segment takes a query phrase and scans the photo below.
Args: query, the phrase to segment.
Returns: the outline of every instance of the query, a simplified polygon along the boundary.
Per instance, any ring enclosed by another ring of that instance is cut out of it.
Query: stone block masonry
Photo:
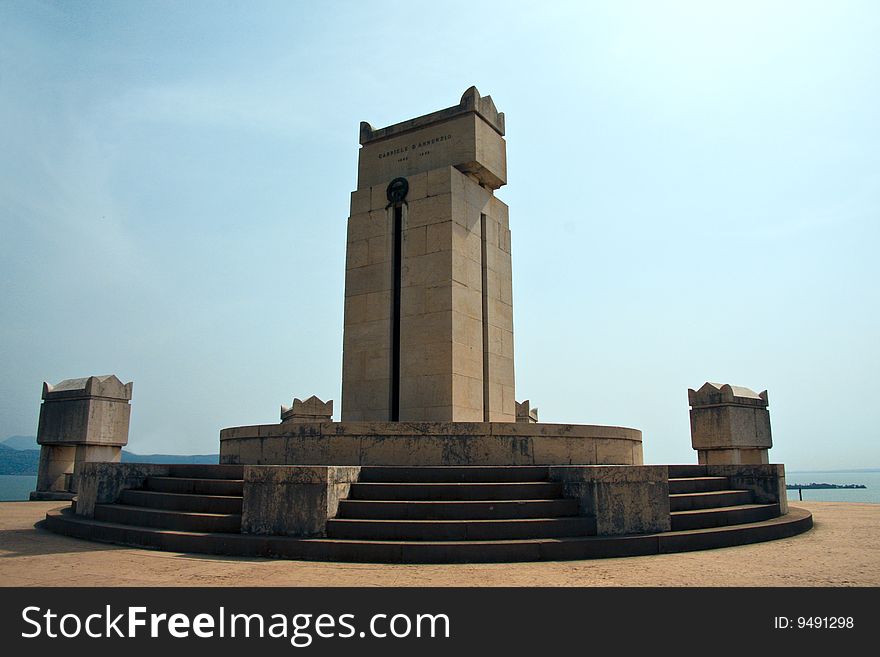
[[[65,380],[54,386],[44,382],[37,437],[41,450],[36,491],[31,494],[31,499],[68,499],[75,493],[78,472],[83,463],[101,461],[118,462],[121,458],[121,450],[128,440],[132,383],[123,384],[114,374]]]
[[[564,483],[565,495],[579,500],[581,515],[596,518],[596,534],[601,535],[643,534],[670,531],[670,510],[668,476],[668,466],[558,466],[550,468],[549,479]]]
[[[489,97],[482,98],[473,87],[465,93],[459,105],[380,130],[362,124],[358,188],[352,195],[347,244],[343,352],[342,421],[488,421],[513,422],[515,418],[511,248],[507,206],[494,196],[494,190],[507,182],[503,114],[498,113]],[[389,195],[391,181],[401,181],[396,189],[405,189],[400,198]]]
[[[775,503],[780,504],[780,514],[788,514],[788,507],[784,464],[721,464],[707,466],[707,476],[727,477],[733,488],[753,491],[755,502],[764,504]]]
[[[245,466],[244,471],[243,499],[241,531],[246,534],[277,535],[304,537],[316,537],[325,535],[327,519],[335,517],[340,500],[348,496],[350,485],[358,480],[360,468],[341,466]]]
[[[166,464],[116,463],[88,462],[83,464],[78,474],[78,492],[75,509],[78,515],[93,517],[96,504],[110,504],[116,502],[123,490],[141,488],[148,477],[164,477],[169,475],[171,466]]]
[[[222,464],[267,465],[297,464],[302,465],[452,465],[643,465],[642,434],[639,430],[619,427],[512,422],[469,423],[463,422],[329,422],[325,423],[288,423],[235,427],[222,430],[220,438],[220,460]]]
[[[767,390],[759,394],[745,387],[706,382],[699,390],[688,389],[688,396],[691,407],[690,416],[692,446],[698,453],[698,463],[708,465],[741,464],[769,464],[768,452],[772,445]]]

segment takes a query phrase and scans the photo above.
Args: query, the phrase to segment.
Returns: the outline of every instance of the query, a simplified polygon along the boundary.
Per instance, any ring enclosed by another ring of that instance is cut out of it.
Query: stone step
[[[707,466],[701,465],[668,465],[668,476],[670,479],[677,478],[688,478],[703,477],[707,476]]]
[[[145,490],[135,490],[129,489],[122,492],[118,502],[125,505],[158,509],[230,514],[241,514],[242,508],[242,496],[224,496],[173,493]]]
[[[713,491],[692,493],[670,494],[670,508],[671,512],[724,507],[752,504],[754,500],[752,492],[747,490],[724,490],[720,491]]]
[[[757,522],[779,516],[779,504],[746,504],[735,506],[707,509],[671,512],[671,531],[689,530]]]
[[[675,494],[724,490],[728,490],[730,486],[728,477],[690,477],[686,478],[677,478],[669,479],[669,490],[670,494]]]
[[[789,514],[779,515],[756,522],[699,529],[669,532],[660,535],[660,553],[668,553],[713,549],[787,538],[807,531],[813,526],[812,515],[804,509],[789,507]]]
[[[456,501],[386,501],[364,500],[340,500],[336,518],[396,520],[482,520],[505,519],[546,518],[576,516],[580,510],[577,499],[560,499],[530,500]]]
[[[197,478],[169,477],[162,477],[150,476],[145,480],[143,488],[152,491],[185,494],[218,495],[223,496],[242,496],[243,481],[231,479]]]
[[[595,519],[579,517],[505,520],[390,520],[332,519],[327,522],[327,537],[338,539],[412,541],[480,541],[585,536],[595,534],[596,526]]]
[[[362,483],[351,483],[349,499],[372,500],[509,500],[522,499],[529,500],[561,497],[563,490],[562,483],[538,482],[496,483]]]
[[[164,510],[118,504],[100,504],[95,506],[94,517],[98,520],[132,526],[199,532],[240,532],[241,526],[241,514],[222,514]]]
[[[210,479],[242,479],[244,466],[240,465],[191,464],[173,464],[169,466],[169,476],[176,477]]]
[[[334,539],[300,539],[288,537],[177,531],[146,527],[137,527],[76,516],[67,508],[50,511],[41,525],[60,534],[110,543],[180,552],[298,559],[376,563],[443,563],[504,562],[583,559],[643,555],[732,546],[790,537],[809,530],[812,526],[812,516],[808,511],[792,507],[787,515],[749,524],[639,536],[550,538],[501,541],[436,542],[432,541],[361,541]]]
[[[537,481],[547,481],[550,468],[538,466],[419,466],[415,467],[401,466],[366,466],[361,469],[359,481],[367,482],[438,483],[451,482],[470,483],[484,483]]]

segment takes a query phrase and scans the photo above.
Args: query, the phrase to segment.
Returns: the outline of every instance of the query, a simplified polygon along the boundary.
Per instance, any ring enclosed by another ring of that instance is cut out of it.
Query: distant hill
[[[34,449],[20,450],[10,448],[4,444],[0,444],[0,474],[7,475],[36,475],[38,470],[39,456],[39,450]]]
[[[9,448],[19,450],[30,450],[39,449],[35,436],[29,436],[15,435],[9,437],[2,441],[0,441],[0,444]]]
[[[0,475],[34,475],[38,474],[39,454],[39,447],[36,443],[34,437],[18,436],[12,436],[0,442]],[[158,454],[142,455],[123,450],[122,457],[122,463],[155,463],[162,464],[175,463],[198,464],[219,464],[219,454],[189,455],[180,455]]]

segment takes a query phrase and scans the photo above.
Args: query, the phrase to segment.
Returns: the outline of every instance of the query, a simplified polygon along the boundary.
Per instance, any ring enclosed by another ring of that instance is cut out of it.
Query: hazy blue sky
[[[880,2],[417,2],[0,2],[0,435],[36,433],[41,382],[107,372],[135,382],[130,448],[139,452],[215,453],[220,427],[277,422],[279,405],[298,395],[340,399],[344,245],[349,193],[355,187],[359,120],[382,126],[452,105],[472,83],[491,97],[507,119],[509,184],[498,194],[512,209],[517,395],[539,407],[541,420],[634,426],[643,430],[646,462],[692,462],[686,390],[711,380],[769,390],[776,460],[801,468],[880,466],[880,405],[876,383],[880,362]]]

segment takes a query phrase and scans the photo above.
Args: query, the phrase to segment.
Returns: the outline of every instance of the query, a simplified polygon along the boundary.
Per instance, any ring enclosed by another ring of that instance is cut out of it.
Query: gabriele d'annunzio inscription
[[[452,139],[452,134],[448,134],[421,141],[415,142],[390,150],[379,153],[378,159],[382,159],[400,154],[418,150],[438,143],[447,141]]]

